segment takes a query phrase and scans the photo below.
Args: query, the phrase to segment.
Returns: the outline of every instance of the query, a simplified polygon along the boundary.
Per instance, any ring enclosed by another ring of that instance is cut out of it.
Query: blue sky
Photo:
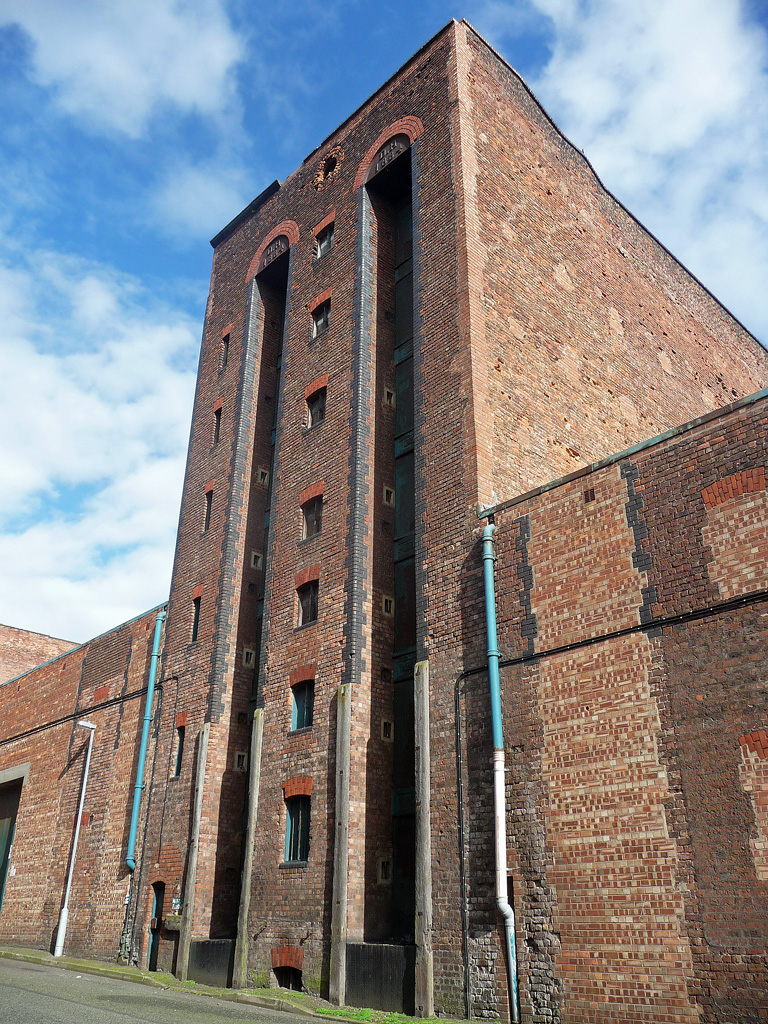
[[[0,621],[81,641],[161,602],[168,591],[198,350],[211,261],[210,238],[272,180],[286,178],[309,152],[451,17],[467,18],[523,76],[564,132],[588,156],[606,185],[764,342],[768,341],[768,15],[764,0],[471,0],[460,6],[440,0],[372,4],[361,0],[286,0],[281,4],[216,0],[2,0],[0,17],[0,397],[2,403],[0,521]]]

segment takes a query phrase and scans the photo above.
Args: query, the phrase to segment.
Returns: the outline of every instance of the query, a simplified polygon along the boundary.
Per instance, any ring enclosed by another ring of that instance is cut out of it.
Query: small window
[[[175,767],[174,776],[179,777],[181,773],[185,736],[185,726],[179,726],[177,729],[177,746]]]
[[[395,408],[395,393],[394,389],[389,387],[385,387],[384,391],[383,404],[385,408]]]
[[[301,506],[302,510],[302,539],[306,539],[321,533],[322,523],[323,497],[320,495],[306,502]]]
[[[310,796],[300,795],[286,799],[287,819],[285,857],[286,862],[307,861],[310,843]]]
[[[378,863],[378,884],[389,884],[391,881],[391,860],[388,858],[384,859],[380,859]]]
[[[331,300],[327,299],[315,308],[313,312],[313,327],[312,336],[317,337],[324,333],[328,330],[330,322]]]
[[[394,507],[395,503],[395,493],[393,488],[385,485],[383,488],[383,500],[386,505]]]
[[[291,730],[311,728],[313,721],[315,680],[308,680],[296,684],[292,690],[293,703],[292,707]]]
[[[193,614],[191,636],[191,642],[195,643],[198,637],[200,615],[201,603],[201,597],[195,597],[193,600]]]
[[[262,553],[254,550],[251,550],[251,568],[261,570],[263,562]]]
[[[266,487],[269,485],[269,479],[270,477],[269,470],[261,467],[258,471],[258,481],[259,485]]]
[[[334,241],[334,224],[333,222],[319,232],[316,239],[316,259],[319,259],[328,253],[332,249]]]
[[[205,494],[205,501],[204,516],[203,531],[205,532],[209,530],[211,521],[212,508],[213,490],[208,490]]]
[[[235,754],[234,768],[236,772],[243,773],[247,772],[247,753],[244,751],[236,751]]]
[[[250,648],[244,648],[242,657],[243,665],[246,667],[253,667],[255,663],[255,650]]]
[[[303,626],[315,621],[318,619],[318,605],[319,585],[318,580],[313,580],[298,588],[297,592],[299,604],[298,613],[298,627]]]
[[[393,742],[393,723],[389,720],[381,720],[381,739],[386,742]]]
[[[390,617],[394,615],[394,599],[390,596],[382,596],[382,610],[385,615]]]
[[[220,408],[214,410],[214,421],[213,442],[213,446],[215,446],[219,443],[220,435],[222,409]]]
[[[311,428],[321,423],[325,419],[326,401],[326,388],[322,388],[309,396],[307,400],[308,413],[307,426]]]
[[[221,350],[220,367],[221,371],[225,371],[228,361],[229,350],[230,342],[230,333],[227,333],[222,336]]]

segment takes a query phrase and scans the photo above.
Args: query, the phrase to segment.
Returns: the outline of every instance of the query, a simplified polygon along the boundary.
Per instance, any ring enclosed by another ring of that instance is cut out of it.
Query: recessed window
[[[293,702],[292,707],[291,730],[311,728],[313,721],[314,699],[314,680],[301,681],[293,687],[292,692]]]
[[[587,488],[584,492],[584,502],[589,503],[595,501],[595,492],[594,488]]]
[[[236,772],[245,773],[247,770],[247,753],[244,751],[236,751],[235,753],[234,768]]]
[[[205,492],[205,498],[203,530],[205,532],[209,530],[211,521],[212,507],[213,491],[212,489]]]
[[[307,397],[307,406],[308,410],[307,425],[309,429],[324,421],[326,408],[326,388],[321,388]]]
[[[312,336],[317,337],[324,333],[328,330],[330,323],[331,300],[327,299],[315,308],[312,313],[313,319],[313,327]]]
[[[195,643],[198,637],[201,603],[201,597],[195,597],[193,600],[193,614],[191,634],[191,642]]]
[[[222,408],[214,409],[214,419],[213,442],[214,447],[219,443],[220,435],[221,422]]]
[[[176,758],[174,776],[179,777],[181,773],[185,736],[185,726],[179,726],[177,729],[177,743]]]
[[[378,863],[378,884],[389,884],[391,881],[391,860],[388,858],[384,859],[380,859]]]
[[[251,550],[251,559],[250,563],[252,568],[259,570],[261,571],[263,562],[262,553],[254,550]]]
[[[387,387],[384,390],[383,403],[384,407],[391,408],[395,408],[395,392],[393,388]]]
[[[381,740],[388,742],[393,742],[393,724],[391,720],[381,720]]]
[[[307,861],[310,843],[310,810],[311,804],[309,796],[301,795],[286,799],[287,818],[286,832],[285,858],[286,862]]]
[[[298,598],[298,626],[303,626],[315,621],[318,619],[318,606],[319,584],[318,580],[313,580],[298,588],[297,592]]]
[[[319,232],[316,239],[316,259],[319,259],[328,253],[332,249],[334,241],[334,224],[333,222]]]
[[[269,485],[269,479],[270,477],[269,470],[264,468],[259,468],[257,477],[259,485],[266,487]]]
[[[306,502],[301,506],[302,512],[302,539],[306,539],[321,533],[322,521],[323,499],[322,495],[319,495]]]
[[[222,336],[221,348],[220,365],[221,372],[225,370],[228,362],[230,339],[230,333],[227,333]]]
[[[386,505],[394,507],[395,501],[395,492],[393,488],[385,485],[383,488],[383,500]]]
[[[382,606],[382,610],[385,615],[390,617],[394,615],[394,599],[390,596],[382,596],[381,604]]]
[[[250,648],[244,648],[242,657],[243,665],[246,667],[253,667],[255,664],[255,650]]]

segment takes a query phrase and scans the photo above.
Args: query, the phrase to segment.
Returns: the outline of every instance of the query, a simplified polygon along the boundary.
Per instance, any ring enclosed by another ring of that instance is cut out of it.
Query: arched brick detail
[[[310,313],[312,313],[323,303],[332,297],[332,288],[328,287],[308,303],[307,307]]]
[[[296,245],[299,239],[299,229],[297,225],[294,221],[283,221],[270,231],[260,245],[251,261],[247,275],[246,282],[250,281],[255,274],[260,260],[265,250],[275,239],[281,235],[285,235],[288,239],[290,245]]]
[[[316,663],[310,663],[310,664],[299,666],[289,672],[289,682],[291,687],[301,682],[314,680],[316,676]]]
[[[314,394],[323,388],[327,388],[328,382],[328,374],[324,373],[305,387],[305,399],[309,399]]]
[[[332,209],[312,230],[312,235],[316,238],[319,233],[330,224],[335,221],[335,209]]]
[[[304,950],[300,947],[288,945],[282,945],[271,950],[271,960],[273,968],[292,967],[298,970],[302,970],[304,955]]]
[[[314,580],[319,580],[320,574],[321,566],[318,564],[309,567],[295,575],[295,588],[297,589]]]
[[[313,778],[309,776],[298,776],[290,779],[282,784],[285,799],[289,799],[296,796],[311,796],[313,785]]]
[[[302,491],[299,496],[299,505],[302,506],[309,501],[324,494],[324,481],[319,481],[309,486]]]
[[[717,481],[703,490],[702,497],[706,507],[710,509],[725,502],[731,498],[738,497],[742,494],[766,490],[765,469],[761,466],[754,469],[738,472]]]
[[[365,181],[368,170],[377,153],[387,140],[398,134],[406,134],[412,144],[423,132],[423,125],[420,118],[408,115],[398,120],[383,131],[367,152],[358,169],[354,183],[354,189],[359,188]]]

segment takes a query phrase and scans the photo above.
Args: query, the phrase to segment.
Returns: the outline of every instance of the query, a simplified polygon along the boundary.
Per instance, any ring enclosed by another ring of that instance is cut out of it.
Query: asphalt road
[[[71,971],[52,966],[26,963],[0,958],[0,1020],[5,1024],[132,1024],[137,1021],[155,1024],[218,1024],[237,1021],[266,1024],[308,1024],[307,1018],[198,995],[193,992],[166,990]]]

